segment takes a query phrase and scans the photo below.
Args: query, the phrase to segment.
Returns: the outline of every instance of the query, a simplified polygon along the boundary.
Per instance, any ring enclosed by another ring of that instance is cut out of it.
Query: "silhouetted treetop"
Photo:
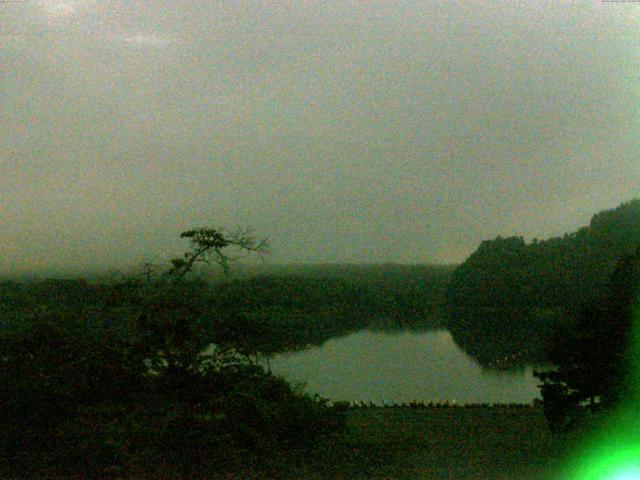
[[[172,267],[167,273],[179,280],[194,269],[195,263],[214,263],[221,267],[226,274],[229,270],[229,263],[239,257],[228,254],[225,250],[231,247],[242,253],[252,253],[265,254],[268,247],[268,239],[258,239],[250,228],[239,228],[228,233],[224,228],[203,227],[182,232],[180,237],[190,239],[191,249],[182,256],[171,260]]]

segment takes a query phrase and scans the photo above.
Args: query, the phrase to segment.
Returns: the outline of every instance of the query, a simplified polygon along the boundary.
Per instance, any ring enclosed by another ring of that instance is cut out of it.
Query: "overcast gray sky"
[[[565,233],[587,223],[593,213],[640,195],[640,4],[591,1],[379,1],[31,0],[0,5],[0,271],[104,265],[117,267],[180,249],[179,232],[200,224],[250,225],[272,240],[272,261],[311,262],[459,262],[474,250],[480,241],[500,234],[542,238]]]

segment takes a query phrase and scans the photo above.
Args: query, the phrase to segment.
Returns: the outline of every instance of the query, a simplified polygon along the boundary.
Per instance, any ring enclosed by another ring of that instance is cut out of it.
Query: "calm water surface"
[[[408,332],[393,333],[364,331],[330,340],[321,346],[298,352],[276,355],[271,360],[272,371],[290,381],[306,383],[306,391],[336,401],[371,401],[377,404],[385,402],[409,402],[413,400],[435,401],[454,400],[458,403],[520,402],[527,403],[539,397],[537,381],[532,374],[532,367],[514,372],[497,372],[483,370],[476,362],[457,347],[448,331],[426,332],[422,333]]]

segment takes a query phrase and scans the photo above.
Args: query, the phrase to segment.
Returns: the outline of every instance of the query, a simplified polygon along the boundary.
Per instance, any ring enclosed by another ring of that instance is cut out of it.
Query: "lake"
[[[371,401],[381,406],[383,402],[438,401],[454,401],[458,403],[528,403],[540,397],[537,385],[538,381],[533,375],[533,368],[528,367],[518,371],[484,371],[475,361],[456,346],[448,331],[414,332],[376,332],[363,330],[346,336],[332,339],[320,346],[301,351],[276,355],[270,360],[272,372],[292,382],[305,382],[307,393],[316,394],[334,401]]]

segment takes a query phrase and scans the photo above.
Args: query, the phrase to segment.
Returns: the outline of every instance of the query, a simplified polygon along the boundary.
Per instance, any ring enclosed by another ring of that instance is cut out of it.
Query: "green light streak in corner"
[[[640,309],[636,304],[632,340],[633,344],[628,361],[631,368],[631,394],[629,399],[615,412],[611,414],[597,433],[592,438],[587,440],[580,451],[564,469],[572,474],[566,478],[573,480],[640,480]]]

